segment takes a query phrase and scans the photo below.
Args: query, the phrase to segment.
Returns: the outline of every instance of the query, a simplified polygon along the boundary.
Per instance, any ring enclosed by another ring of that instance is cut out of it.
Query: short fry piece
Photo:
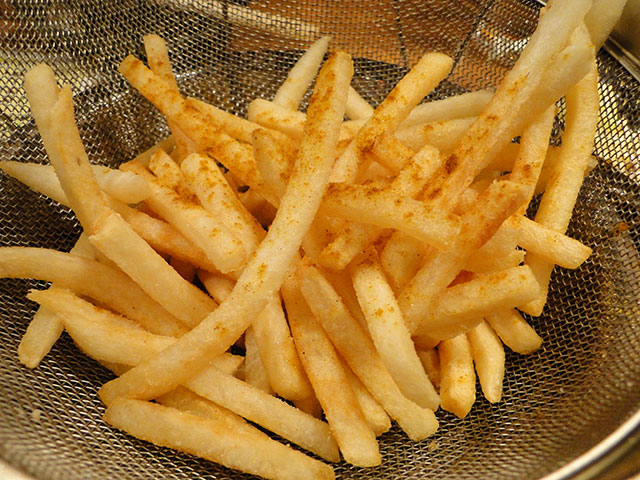
[[[502,343],[496,334],[486,321],[481,321],[477,326],[466,333],[469,342],[473,359],[482,390],[485,397],[491,403],[499,402],[502,396],[502,384],[504,376],[505,366],[505,355]]]
[[[518,353],[525,354],[531,353],[539,348],[542,342],[541,338],[529,324],[525,321],[520,313],[514,309],[501,309],[487,316],[486,319],[504,343],[512,350]]]
[[[475,385],[476,381],[470,345],[465,335],[460,335],[451,339],[442,341],[438,346],[441,371],[441,378],[440,395],[442,408],[453,413],[463,419],[469,412],[475,400]]]

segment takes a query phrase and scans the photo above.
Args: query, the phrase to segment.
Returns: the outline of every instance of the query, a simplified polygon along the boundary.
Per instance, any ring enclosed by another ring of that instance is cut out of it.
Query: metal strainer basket
[[[22,77],[29,67],[44,60],[53,66],[59,79],[72,85],[81,134],[92,161],[116,166],[161,139],[168,131],[164,120],[116,73],[116,66],[129,52],[143,58],[141,35],[156,32],[167,40],[181,90],[242,116],[253,97],[270,99],[299,55],[319,34],[333,34],[332,45],[351,52],[355,61],[354,87],[372,104],[377,104],[424,51],[441,51],[456,59],[452,74],[430,97],[437,98],[480,88],[493,88],[516,59],[536,25],[539,4],[530,0],[323,0],[299,2],[280,0],[150,0],[92,1],[17,0],[0,2],[0,158],[42,162],[47,161],[22,89]],[[479,397],[470,415],[463,421],[439,410],[440,429],[433,438],[414,444],[396,427],[381,437],[382,466],[368,470],[336,464],[338,478],[539,479],[605,477],[606,473],[593,473],[593,461],[634,442],[640,422],[640,195],[640,83],[606,51],[598,55],[601,79],[601,117],[594,152],[600,162],[585,181],[568,234],[593,247],[593,256],[577,271],[555,269],[548,304],[543,316],[529,320],[544,339],[543,348],[528,357],[508,352],[503,401],[494,405]],[[231,470],[135,439],[106,425],[100,418],[104,409],[96,392],[112,375],[79,352],[65,334],[35,371],[19,365],[16,348],[36,307],[24,299],[29,288],[45,286],[41,282],[1,279],[0,294],[0,459],[38,479],[194,479],[249,478]],[[79,225],[68,209],[34,193],[4,174],[0,176],[0,244],[69,249],[79,234]]]

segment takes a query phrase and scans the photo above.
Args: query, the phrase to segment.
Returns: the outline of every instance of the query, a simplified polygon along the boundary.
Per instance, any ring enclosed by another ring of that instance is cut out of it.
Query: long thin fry
[[[327,184],[337,145],[337,133],[344,114],[347,87],[353,73],[351,58],[346,53],[338,52],[325,63],[318,77],[307,115],[306,134],[300,146],[295,167],[279,209],[267,235],[244,270],[229,298],[199,325],[161,355],[129,371],[118,379],[106,384],[100,391],[101,398],[107,403],[120,396],[148,398],[167,392],[189,376],[189,371],[197,371],[211,358],[225,350],[235,341],[280,286],[309,226],[314,218]]]

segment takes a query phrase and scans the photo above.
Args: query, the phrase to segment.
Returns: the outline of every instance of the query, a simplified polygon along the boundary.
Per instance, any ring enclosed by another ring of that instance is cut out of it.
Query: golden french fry
[[[113,268],[86,258],[53,250],[25,247],[0,247],[0,278],[35,278],[52,282],[56,285],[89,297],[136,321],[152,332],[165,335],[178,336],[186,332],[185,326],[153,300],[125,274]]]
[[[358,131],[352,142],[336,161],[331,178],[332,182],[353,181],[366,162],[363,156],[372,149],[379,136],[384,132],[388,134],[393,134],[412,109],[434,88],[447,76],[453,63],[452,59],[446,55],[435,53],[431,53],[423,56],[398,83],[378,107],[364,125]]]
[[[391,427],[391,421],[384,409],[380,404],[370,393],[355,374],[346,362],[339,356],[343,370],[346,375],[361,410],[375,434],[378,436],[388,431]]]
[[[584,21],[596,50],[600,49],[622,15],[627,0],[594,0],[593,4],[584,19]]]
[[[422,202],[408,197],[395,197],[392,192],[381,191],[377,188],[366,185],[360,185],[332,183],[327,190],[320,211],[324,214],[375,225],[384,228],[393,228],[437,248],[445,249],[452,245],[453,240],[456,236],[460,227],[458,218],[450,214],[444,214],[440,211],[431,209]]]
[[[440,363],[438,353],[435,348],[423,349],[418,348],[417,351],[418,355],[427,374],[436,391],[440,391],[441,375]]]
[[[221,127],[214,125],[208,121],[208,117],[194,107],[190,106],[188,102],[166,82],[147,68],[133,56],[129,56],[119,65],[119,70],[132,85],[166,115],[168,120],[174,123],[191,138],[195,141],[198,147],[214,158],[219,161],[244,183],[262,195],[268,195],[263,188],[263,183],[252,156],[251,148],[240,143],[222,131]]]
[[[417,124],[410,127],[400,128],[395,135],[398,140],[414,150],[419,150],[425,145],[430,145],[447,155],[452,153],[467,131],[476,119],[476,117],[465,117],[463,118],[431,122],[432,123]]]
[[[505,368],[505,355],[502,343],[491,327],[485,321],[481,321],[477,326],[467,332],[467,338],[469,342],[473,359],[482,390],[484,395],[487,400],[493,403],[500,401],[502,394],[502,385]]]
[[[463,419],[469,412],[476,398],[475,389],[476,380],[470,346],[467,337],[463,334],[448,340],[443,340],[438,346],[441,374],[440,396],[442,408],[453,413]]]
[[[276,93],[273,99],[273,103],[284,107],[290,110],[297,110],[302,98],[312,82],[319,69],[331,38],[330,36],[324,36],[317,40],[298,60],[294,66],[289,72],[285,80]]]
[[[440,339],[449,338],[465,332],[476,325],[482,317],[488,315],[497,310],[515,307],[526,303],[531,298],[535,297],[539,290],[539,285],[529,267],[524,266],[510,268],[506,270],[478,276],[472,280],[445,289],[439,296],[432,309],[413,333],[417,335],[427,334]]]
[[[287,182],[290,176],[293,165],[289,158],[269,131],[265,129],[257,129],[253,132],[252,141],[256,164],[263,178],[266,187],[270,189],[278,200],[285,194]]]
[[[319,270],[310,265],[302,264],[298,270],[301,291],[312,311],[324,328],[335,347],[369,391],[380,403],[387,412],[413,440],[423,439],[435,433],[438,424],[433,411],[419,406],[405,397],[399,389],[377,353],[372,340],[358,323],[349,313],[338,295]]]
[[[152,398],[170,390],[189,376],[191,371],[198,371],[211,358],[226,350],[240,335],[280,286],[310,224],[315,216],[325,190],[335,155],[339,125],[343,118],[347,87],[353,73],[351,58],[343,52],[337,52],[325,63],[318,76],[308,111],[304,138],[299,148],[297,161],[279,209],[267,235],[243,271],[230,296],[208,317],[178,342],[153,359],[129,371],[119,378],[103,386],[100,391],[101,398],[107,403],[121,395],[139,398]]]
[[[380,464],[381,458],[375,434],[361,411],[358,403],[332,344],[306,303],[294,278],[290,278],[283,284],[283,294],[289,316],[289,321],[296,346],[306,372],[324,412],[332,432],[346,461],[356,466],[374,466]]]
[[[216,308],[216,303],[202,291],[185,280],[168,264],[119,216],[115,214],[111,214],[102,220],[99,225],[95,227],[95,233],[89,237],[91,244],[108,258],[113,261],[151,297],[169,312],[189,327],[197,325],[205,316]]]
[[[350,268],[354,286],[361,306],[367,320],[368,330],[381,359],[398,386],[405,396],[419,405],[435,411],[439,404],[439,397],[423,368],[399,308],[392,289],[387,282],[374,249],[369,248],[363,257],[354,261]]]
[[[239,270],[246,261],[249,253],[241,241],[224,223],[220,217],[209,212],[191,198],[192,192],[185,191],[188,187],[180,185],[175,188],[167,181],[160,177],[155,177],[141,167],[131,167],[136,173],[145,179],[152,191],[152,195],[145,202],[148,207],[177,229],[182,235],[204,252],[211,263],[216,267],[216,271],[226,273]],[[150,163],[152,167],[156,162],[176,169],[173,174],[178,176],[177,180],[179,184],[185,181],[181,172],[170,157],[164,151],[158,151],[151,158]]]
[[[519,312],[513,309],[500,309],[486,316],[486,319],[495,331],[500,337],[504,344],[517,353],[526,354],[531,353],[540,347],[542,340],[532,327],[523,319]]]
[[[144,35],[143,38],[147,60],[152,71],[159,76],[166,82],[177,92],[179,92],[178,86],[172,70],[167,47],[163,39],[159,36],[155,34]],[[195,151],[196,145],[174,122],[169,122],[169,127],[175,140],[178,161],[180,162],[190,153]]]
[[[536,222],[560,233],[564,233],[568,226],[590,157],[596,131],[599,114],[598,74],[595,59],[592,59],[590,72],[566,94],[566,124],[555,177],[548,183],[535,216]],[[541,286],[541,293],[537,299],[521,307],[524,312],[536,316],[541,314],[546,301],[549,280],[553,265],[537,254],[529,254],[525,261],[533,270]]]
[[[260,357],[254,329],[251,325],[245,332],[244,337],[245,357],[242,379],[251,385],[261,390],[270,395],[274,393],[269,380],[266,370]]]
[[[415,331],[416,327],[426,316],[433,300],[458,274],[469,256],[489,239],[506,219],[520,206],[525,197],[526,191],[521,185],[508,181],[496,181],[488,188],[474,206],[461,217],[462,223],[460,232],[451,248],[445,252],[429,252],[425,263],[399,296],[398,301],[410,330]]]
[[[251,329],[255,334],[254,338],[260,355],[261,363],[265,369],[270,384],[274,391],[283,397],[292,400],[307,398],[313,393],[304,373],[292,339],[282,307],[279,295],[277,293],[254,320]],[[220,303],[226,300],[233,288],[234,283],[228,279],[206,272],[200,271],[199,277],[210,294]]]
[[[152,442],[157,445],[167,446],[184,452],[193,454],[238,470],[272,479],[333,479],[334,475],[331,467],[275,441],[256,434],[249,434],[243,430],[230,428],[223,422],[218,422],[157,404],[131,399],[117,399],[107,409],[103,417],[106,422],[139,438]]]

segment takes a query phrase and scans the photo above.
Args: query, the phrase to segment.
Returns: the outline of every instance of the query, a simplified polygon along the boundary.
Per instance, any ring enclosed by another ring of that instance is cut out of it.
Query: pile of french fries
[[[577,268],[590,256],[591,248],[565,235],[583,178],[593,165],[592,151],[599,107],[594,38],[603,38],[613,25],[584,26],[592,1],[562,0],[546,8],[529,43],[496,92],[479,91],[425,103],[420,103],[451,71],[453,59],[438,53],[426,53],[374,110],[350,85],[354,65],[348,53],[337,51],[324,60],[330,37],[322,37],[300,58],[272,100],[253,100],[246,120],[179,93],[164,40],[154,34],[144,37],[148,66],[130,55],[118,67],[124,77],[165,115],[172,135],[115,170],[90,164],[75,123],[70,87],[58,88],[52,69],[41,64],[26,74],[25,87],[51,166],[2,161],[0,168],[37,191],[73,209],[84,231],[70,253],[34,248],[0,248],[0,276],[49,280],[50,288],[27,294],[39,307],[18,349],[19,361],[34,369],[65,329],[82,351],[119,375],[100,389],[106,422],[141,439],[196,455],[235,469],[273,479],[334,478],[332,466],[267,436],[246,419],[328,462],[344,461],[365,468],[382,462],[377,440],[395,421],[413,442],[436,433],[438,407],[465,418],[476,399],[476,373],[483,396],[492,403],[501,400],[506,346],[523,355],[538,349],[542,339],[520,314],[541,315],[553,267]],[[561,147],[548,146],[558,100],[564,96],[567,105]],[[313,94],[305,114],[297,109],[314,78]],[[533,219],[525,217],[533,196],[543,193]]]

